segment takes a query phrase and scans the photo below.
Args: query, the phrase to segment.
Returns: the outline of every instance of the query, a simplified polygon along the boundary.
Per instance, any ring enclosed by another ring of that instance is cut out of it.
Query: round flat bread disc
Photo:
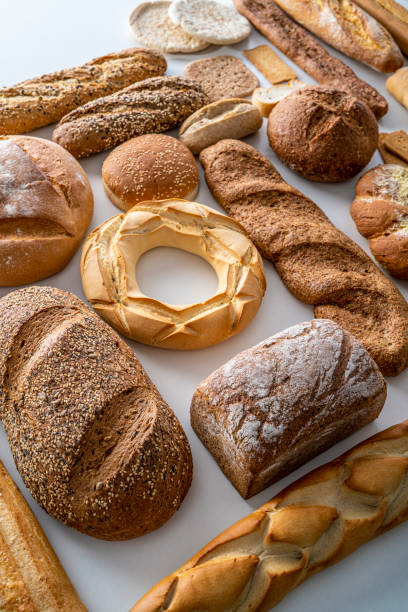
[[[236,43],[247,38],[250,33],[251,27],[247,19],[238,13],[238,12],[233,6],[227,6],[213,0],[174,0],[169,9],[169,15],[175,24],[179,25],[189,34],[210,43],[222,45]]]
[[[129,22],[131,32],[138,42],[147,48],[169,53],[189,53],[198,51],[208,47],[209,43],[190,35],[172,21],[169,16],[168,11],[172,2],[168,1],[157,0],[140,3],[130,15]]]

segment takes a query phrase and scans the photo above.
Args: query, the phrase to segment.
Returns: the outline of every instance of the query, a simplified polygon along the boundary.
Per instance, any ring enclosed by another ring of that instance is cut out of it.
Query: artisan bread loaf
[[[359,6],[378,21],[388,30],[404,53],[408,55],[408,10],[401,4],[393,0],[352,0]]]
[[[264,117],[268,117],[275,106],[293,92],[306,86],[304,82],[295,79],[286,83],[281,83],[272,86],[267,89],[261,87],[254,90],[252,97],[252,102],[259,110]]]
[[[69,261],[78,248],[91,220],[93,211],[93,195],[88,178],[78,162],[63,148],[47,140],[23,136],[0,137],[0,286],[11,286],[34,282],[59,272]]]
[[[403,57],[397,45],[387,30],[371,16],[364,12],[351,0],[309,0],[305,2],[301,0],[274,0],[280,7],[299,23],[330,45],[341,51],[349,57],[362,62],[381,72],[388,73],[393,72],[403,65]]]
[[[310,322],[296,325],[242,352],[215,371],[197,387],[192,400],[190,413],[192,427],[232,483],[244,498],[251,497],[326,449],[376,418],[384,405],[386,394],[385,382],[375,362],[353,337],[334,322],[322,319],[317,319]]]
[[[377,260],[391,275],[397,278],[408,279],[408,169],[397,165],[380,165],[370,170],[361,177],[356,186],[356,196],[352,204],[350,212],[359,232],[369,240],[370,249]]]
[[[307,179],[322,182],[337,182],[346,180],[356,175],[368,164],[378,145],[378,127],[374,115],[366,104],[346,92],[325,86],[307,86],[291,94],[276,106],[269,115],[267,132],[270,145],[284,164]]]
[[[364,102],[370,107],[377,119],[383,116],[388,111],[388,104],[385,98],[369,84],[358,78],[351,68],[339,59],[332,56],[325,49],[315,38],[298,25],[279,8],[273,0],[233,0],[240,13],[247,17],[258,30],[281,51],[317,81],[322,84],[346,91]]]
[[[178,420],[153,385],[131,349],[120,339],[118,335],[78,299],[65,291],[47,287],[31,287],[10,293],[0,300],[0,416],[18,469],[32,496],[49,514],[83,533],[107,540],[120,540],[139,536],[157,528],[170,518],[180,505],[190,486],[192,471],[190,447]]]
[[[408,109],[408,66],[404,66],[397,71],[387,79],[386,84],[387,89],[393,96],[398,102]]]
[[[133,137],[144,134],[162,132],[176,127],[191,114],[209,102],[208,98],[199,84],[183,77],[169,76],[148,79],[109,96],[92,101],[66,115],[55,128],[52,139],[72,153],[75,157],[80,158],[111,148]]]
[[[138,81],[164,74],[167,66],[164,56],[157,52],[139,48],[131,48],[97,58],[78,67],[66,69],[22,82],[10,87],[0,88],[0,134],[20,134],[56,122],[73,109],[101,96],[109,95]]]
[[[349,238],[334,226],[316,204],[285,182],[268,159],[252,147],[240,141],[224,140],[201,152],[200,158],[210,190],[229,215],[241,223],[263,256],[272,261],[286,286],[299,299],[314,306],[315,317],[334,320],[352,334],[370,354],[385,375],[396,375],[408,365],[408,304],[396,288],[375,265],[366,253]]]
[[[59,612],[63,611],[78,612],[86,612],[86,608],[82,603],[38,522],[24,498],[0,461],[0,609],[5,612]]]
[[[266,612],[275,606],[293,589],[312,575],[339,561],[370,540],[408,519],[408,420],[366,440],[332,462],[324,465],[292,484],[264,505],[230,527],[215,538],[178,570],[157,584],[132,608],[131,612],[181,612],[201,610],[216,612],[235,610]]]

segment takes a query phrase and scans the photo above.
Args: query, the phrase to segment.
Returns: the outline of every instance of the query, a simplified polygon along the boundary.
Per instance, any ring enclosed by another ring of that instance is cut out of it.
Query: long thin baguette
[[[75,108],[93,99],[113,93],[143,79],[163,75],[167,66],[164,56],[157,52],[140,48],[130,48],[94,59],[82,66],[66,69],[24,81],[13,86],[0,88],[0,133],[4,135],[24,133],[55,122]]]
[[[380,22],[390,33],[394,38],[403,52],[408,56],[408,9],[393,0],[354,0],[355,3]]]
[[[254,26],[269,40],[288,57],[320,83],[330,85],[338,89],[347,91],[363,101],[369,106],[378,120],[388,112],[388,104],[384,97],[370,85],[357,77],[350,67],[340,60],[330,55],[318,41],[290,18],[271,0],[234,0],[235,5],[239,12],[249,19]]]
[[[33,513],[1,462],[0,463],[0,610],[7,612],[59,612],[63,611],[78,612],[86,612],[86,608],[80,600],[76,592]]]
[[[135,136],[166,131],[177,126],[194,112],[209,102],[208,96],[204,92],[199,83],[184,77],[174,76],[167,76],[147,79],[109,96],[99,98],[74,110],[63,118],[56,127],[52,136],[53,141],[61,145],[77,158],[84,157],[113,147]]]
[[[262,255],[273,262],[284,283],[296,297],[306,303],[313,304],[316,318],[332,319],[355,336],[371,355],[385,375],[396,375],[408,365],[408,304],[400,293],[359,246],[334,226],[316,204],[285,182],[268,159],[248,144],[234,140],[224,140],[200,152],[200,158],[210,190],[229,215],[241,223]]]
[[[366,14],[351,0],[274,0],[277,4],[295,20],[330,45],[339,50],[349,57],[362,62],[383,73],[393,72],[403,65],[403,57],[399,48],[387,30],[372,17]]]
[[[291,485],[263,506],[221,533],[181,568],[157,584],[132,608],[131,612],[190,612],[200,610],[208,612],[267,612],[303,581],[323,569],[338,562],[365,543],[408,519],[408,420],[366,440],[335,460],[315,470]]]

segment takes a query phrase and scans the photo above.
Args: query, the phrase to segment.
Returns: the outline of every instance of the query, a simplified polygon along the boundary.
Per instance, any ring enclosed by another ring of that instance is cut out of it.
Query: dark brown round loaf
[[[307,179],[320,182],[340,182],[353,177],[367,165],[376,149],[378,141],[378,128],[376,120],[372,112],[366,104],[345,92],[324,86],[308,86],[292,94],[276,105],[269,116],[267,131],[270,145],[284,164]]]

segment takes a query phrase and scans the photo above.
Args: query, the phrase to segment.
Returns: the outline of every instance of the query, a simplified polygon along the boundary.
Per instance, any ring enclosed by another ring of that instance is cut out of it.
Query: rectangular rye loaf
[[[374,361],[352,336],[331,320],[317,319],[310,322],[296,325],[240,353],[200,383],[193,397],[191,407],[191,422],[194,430],[214,457],[223,471],[244,498],[254,495],[321,452],[377,417],[383,406],[386,395],[385,382]]]

